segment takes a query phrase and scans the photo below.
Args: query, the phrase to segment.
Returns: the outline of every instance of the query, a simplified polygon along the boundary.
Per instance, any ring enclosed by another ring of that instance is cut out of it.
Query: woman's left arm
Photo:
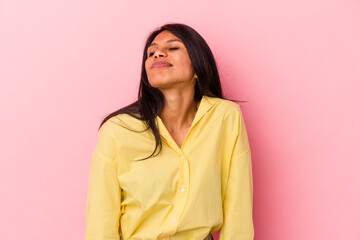
[[[235,239],[240,240],[253,240],[254,236],[253,217],[252,213],[253,207],[253,189],[252,168],[251,153],[244,121],[240,110],[236,121],[237,123],[235,128],[238,133],[236,139],[231,159],[228,180],[223,205],[223,209],[224,219],[223,226],[220,232],[220,240],[231,240]]]

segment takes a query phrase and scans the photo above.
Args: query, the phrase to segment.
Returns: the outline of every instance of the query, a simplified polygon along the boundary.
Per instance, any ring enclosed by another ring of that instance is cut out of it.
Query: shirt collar
[[[205,115],[216,102],[216,98],[211,97],[203,95],[197,111],[190,129]]]
[[[207,95],[203,95],[193,121],[189,130],[187,134],[188,135],[190,134],[192,129],[197,123],[212,107],[216,102],[218,98],[206,96]],[[156,120],[159,128],[159,132],[160,134],[168,145],[175,150],[179,151],[181,153],[185,142],[187,137],[185,138],[181,148],[181,150],[174,140],[170,134],[159,116],[156,116]]]

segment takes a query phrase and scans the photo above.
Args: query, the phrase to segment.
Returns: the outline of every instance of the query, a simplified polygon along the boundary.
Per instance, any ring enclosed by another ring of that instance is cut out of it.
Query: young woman
[[[252,211],[253,199],[253,190],[251,156],[244,120],[238,104],[223,97],[219,75],[213,55],[204,39],[192,28],[183,24],[167,24],[151,32],[146,42],[143,57],[141,78],[137,101],[108,115],[100,125],[98,141],[92,157],[90,168],[86,212],[86,240],[156,240],[160,239],[183,240],[194,240],[213,239],[211,234],[221,228],[220,240],[252,240],[254,235]]]

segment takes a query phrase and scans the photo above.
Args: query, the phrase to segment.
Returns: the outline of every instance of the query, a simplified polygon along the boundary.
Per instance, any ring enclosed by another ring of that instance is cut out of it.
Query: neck
[[[196,102],[194,99],[194,92],[186,94],[184,92],[180,92],[177,94],[164,94],[165,100],[164,105],[162,110],[159,114],[159,116],[164,123],[170,131],[179,131],[182,129],[190,127],[192,123],[198,108],[200,102]]]

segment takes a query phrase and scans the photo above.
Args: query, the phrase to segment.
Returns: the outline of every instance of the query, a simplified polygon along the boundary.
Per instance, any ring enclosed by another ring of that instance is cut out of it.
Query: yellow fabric
[[[142,161],[136,160],[149,156],[153,151],[156,144],[150,130],[138,132],[145,129],[142,122],[126,114],[120,114],[111,118],[100,128],[98,141],[90,165],[86,210],[86,240],[119,240],[120,236],[125,240],[156,240],[160,239],[183,240],[203,240],[211,233],[220,229],[220,240],[252,240],[254,235],[252,212],[253,198],[253,190],[251,154],[242,113],[238,104],[224,99],[203,96],[190,129],[181,147],[177,145],[167,130],[160,117],[156,117],[163,144],[162,152],[158,156]],[[127,128],[138,131],[133,132]]]

